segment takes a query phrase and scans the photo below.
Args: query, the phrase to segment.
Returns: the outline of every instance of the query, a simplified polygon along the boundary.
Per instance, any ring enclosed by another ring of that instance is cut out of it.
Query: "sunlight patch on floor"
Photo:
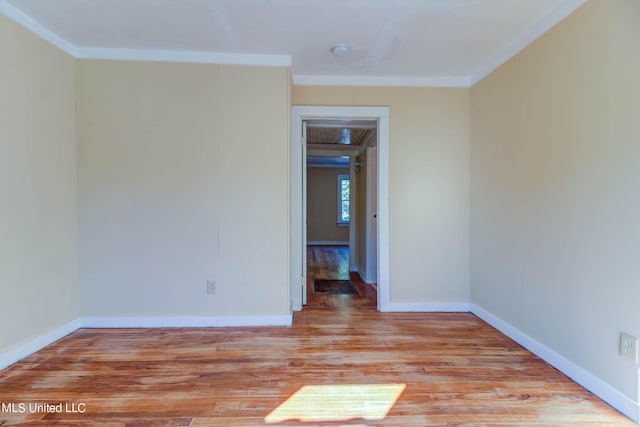
[[[292,420],[298,420],[304,422],[335,422],[356,419],[362,419],[371,421],[384,419],[407,386],[403,384],[371,384],[355,385],[349,384],[347,385],[308,385],[301,388],[273,411],[265,418],[265,422],[272,424]]]

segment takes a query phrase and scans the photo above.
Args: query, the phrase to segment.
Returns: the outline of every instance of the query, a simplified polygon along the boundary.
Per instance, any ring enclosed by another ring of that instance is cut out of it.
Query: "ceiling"
[[[339,159],[343,157],[354,157],[359,155],[368,147],[375,147],[377,144],[377,123],[375,120],[343,119],[311,119],[305,120],[306,126],[306,138],[307,154],[320,159],[323,158],[334,157]],[[325,165],[325,161],[320,161]],[[311,162],[310,165],[316,165]]]
[[[312,144],[335,145],[355,145],[360,146],[364,144],[371,136],[375,134],[375,129],[332,128],[322,128],[310,127],[307,131],[307,143]]]
[[[469,86],[494,69],[575,9],[586,0],[46,0],[0,0],[0,11],[77,57],[231,63],[280,66],[292,66],[294,84],[337,84],[403,86]],[[338,43],[348,44],[352,52],[342,57],[333,56],[329,48]]]

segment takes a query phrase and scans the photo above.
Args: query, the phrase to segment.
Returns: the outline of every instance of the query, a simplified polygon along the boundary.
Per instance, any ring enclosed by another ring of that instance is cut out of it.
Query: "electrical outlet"
[[[207,294],[216,294],[216,282],[212,280],[208,280],[207,283]]]
[[[621,332],[620,339],[620,355],[624,358],[630,359],[637,363],[638,363],[638,339],[630,335]]]

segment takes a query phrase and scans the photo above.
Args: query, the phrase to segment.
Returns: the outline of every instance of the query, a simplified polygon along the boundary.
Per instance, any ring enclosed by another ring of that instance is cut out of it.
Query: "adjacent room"
[[[306,207],[304,224],[306,228],[306,286],[304,290],[303,305],[307,307],[351,307],[376,309],[377,305],[376,268],[377,251],[376,226],[376,170],[377,122],[372,120],[355,120],[343,118],[330,120],[312,120],[304,122],[306,165],[303,187],[306,191],[303,203]]]
[[[609,425],[640,424],[640,309],[640,143],[640,0],[375,0],[94,0],[0,0],[0,407],[0,426],[246,426]]]

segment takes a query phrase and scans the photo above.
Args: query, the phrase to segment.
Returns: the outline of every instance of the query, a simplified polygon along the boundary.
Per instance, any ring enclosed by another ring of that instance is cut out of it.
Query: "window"
[[[350,207],[349,203],[350,197],[350,186],[349,175],[338,175],[337,179],[338,191],[338,197],[337,204],[338,208],[337,217],[337,221],[339,225],[344,224],[349,224],[350,216]]]

